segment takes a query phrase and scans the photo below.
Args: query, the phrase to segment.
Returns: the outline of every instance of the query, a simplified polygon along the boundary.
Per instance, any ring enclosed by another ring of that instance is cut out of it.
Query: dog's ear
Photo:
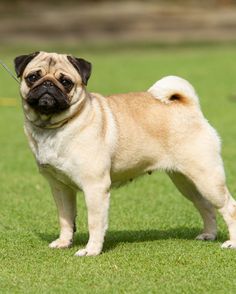
[[[39,52],[34,52],[34,53],[26,55],[22,55],[15,58],[14,61],[15,69],[17,76],[17,77],[21,77],[24,71],[24,70],[29,62],[39,54]]]
[[[92,64],[89,62],[81,58],[76,58],[71,56],[67,56],[68,59],[72,65],[73,65],[80,75],[83,83],[85,85],[87,85],[87,83],[90,77],[92,68]]]

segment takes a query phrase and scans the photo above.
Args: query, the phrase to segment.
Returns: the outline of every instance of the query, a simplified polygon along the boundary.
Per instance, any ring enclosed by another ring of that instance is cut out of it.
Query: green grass
[[[227,238],[227,230],[220,216],[218,241],[212,242],[202,242],[193,240],[202,228],[200,217],[192,205],[179,194],[165,175],[160,173],[145,177],[112,192],[109,230],[107,234],[103,254],[94,258],[77,258],[72,255],[87,242],[86,211],[82,194],[78,193],[78,213],[77,224],[78,230],[73,248],[66,250],[52,250],[48,248],[48,243],[57,237],[58,231],[56,209],[47,184],[38,172],[23,132],[23,117],[19,100],[18,107],[0,107],[0,186],[0,293],[7,293],[229,293],[236,293],[236,251],[224,250],[220,249],[220,243]],[[165,48],[156,47],[136,49],[98,51],[94,50],[77,52],[73,49],[73,53],[86,58],[93,63],[93,73],[88,89],[105,94],[121,92],[145,90],[158,79],[165,75],[176,74],[188,79],[193,83],[200,97],[203,112],[220,134],[223,142],[223,152],[229,188],[236,195],[236,150],[235,146],[236,128],[236,45],[228,46],[196,46]],[[18,98],[18,85],[0,68],[0,97]],[[2,50],[0,58],[10,65],[14,56],[23,52],[19,50]]]

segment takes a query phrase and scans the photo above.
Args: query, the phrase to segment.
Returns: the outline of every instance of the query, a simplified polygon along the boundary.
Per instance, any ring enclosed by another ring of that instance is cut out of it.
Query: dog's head
[[[91,63],[83,59],[61,54],[41,52],[36,52],[28,55],[22,55],[15,58],[15,69],[17,76],[21,78],[21,95],[29,110],[40,116],[51,116],[55,114],[59,114],[68,109],[72,105],[79,100],[81,92],[87,84],[89,78],[91,73]]]

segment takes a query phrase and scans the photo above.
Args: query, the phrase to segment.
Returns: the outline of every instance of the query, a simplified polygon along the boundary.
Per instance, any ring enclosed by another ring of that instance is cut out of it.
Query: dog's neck
[[[84,105],[89,94],[86,90],[87,89],[83,89],[80,95],[76,101],[72,104],[71,105],[69,109],[60,114],[49,116],[43,116],[37,115],[30,110],[29,111],[29,107],[24,99],[22,100],[25,117],[26,121],[30,123],[36,127],[43,129],[54,129],[59,128],[65,125],[66,124],[82,111]]]

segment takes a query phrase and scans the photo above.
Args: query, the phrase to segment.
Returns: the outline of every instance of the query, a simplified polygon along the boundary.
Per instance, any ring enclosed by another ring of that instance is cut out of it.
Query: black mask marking
[[[51,80],[47,80],[31,89],[26,98],[27,103],[34,109],[39,112],[39,113],[48,115],[53,114],[59,113],[66,109],[70,108],[70,104],[67,95],[60,90]]]

